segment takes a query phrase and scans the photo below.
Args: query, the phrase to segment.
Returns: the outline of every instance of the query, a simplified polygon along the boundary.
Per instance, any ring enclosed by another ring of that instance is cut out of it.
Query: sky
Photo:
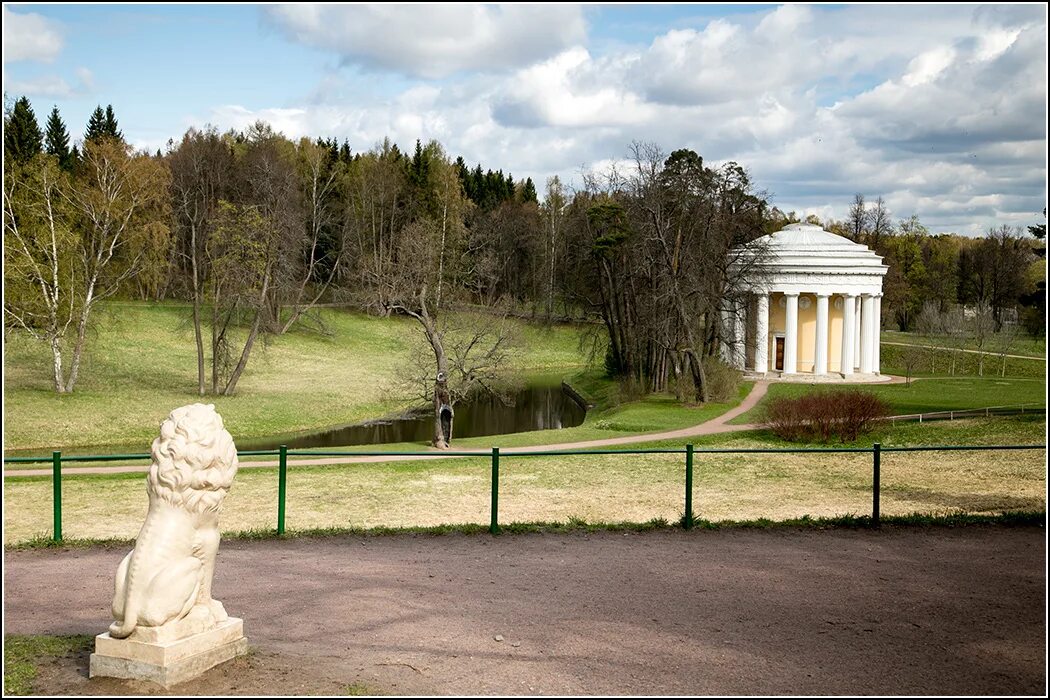
[[[438,139],[450,155],[534,180],[539,191],[552,174],[578,187],[585,172],[626,165],[631,142],[652,142],[667,152],[690,147],[711,166],[736,160],[779,209],[843,220],[855,193],[884,198],[895,220],[916,216],[932,231],[981,235],[994,226],[1044,223],[1047,185],[1047,11],[1045,5],[274,5],[45,5],[3,4],[3,86],[6,104],[22,94],[30,99],[41,125],[54,104],[77,139],[95,106],[112,104],[126,138],[138,148],[160,149],[194,125],[241,129],[261,118],[293,139],[303,136],[347,139],[354,151],[367,151],[387,136],[409,151],[417,140]]]

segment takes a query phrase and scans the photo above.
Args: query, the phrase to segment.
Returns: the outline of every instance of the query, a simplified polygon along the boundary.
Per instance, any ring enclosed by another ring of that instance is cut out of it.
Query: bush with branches
[[[842,391],[815,391],[796,398],[774,398],[767,403],[765,424],[779,437],[790,442],[812,442],[819,441],[826,444],[835,436],[842,442],[853,442],[861,435],[872,431],[877,422],[889,415],[889,405],[873,393],[857,390]]]

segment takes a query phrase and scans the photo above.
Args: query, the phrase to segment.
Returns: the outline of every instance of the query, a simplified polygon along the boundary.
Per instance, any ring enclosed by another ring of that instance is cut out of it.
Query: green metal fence
[[[1045,450],[1047,445],[974,445],[886,447],[876,443],[872,447],[784,448],[697,448],[690,444],[677,448],[620,450],[612,449],[584,450],[517,450],[501,453],[499,447],[491,447],[490,508],[489,533],[499,534],[499,491],[500,459],[552,456],[667,454],[684,454],[684,507],[681,525],[686,530],[694,526],[693,497],[694,463],[697,454],[800,454],[867,453],[872,455],[872,494],[871,527],[878,528],[880,524],[880,479],[881,455],[885,452],[1038,450]],[[278,492],[276,534],[285,533],[288,460],[290,456],[313,457],[352,457],[387,456],[431,458],[438,457],[480,457],[487,453],[476,451],[410,452],[368,451],[322,451],[290,450],[284,444],[277,450],[238,451],[239,457],[258,456],[278,456]],[[61,451],[54,451],[50,457],[4,457],[4,464],[52,463],[53,530],[52,541],[62,541],[62,464],[76,462],[101,462],[149,460],[150,454],[138,454],[62,457]]]

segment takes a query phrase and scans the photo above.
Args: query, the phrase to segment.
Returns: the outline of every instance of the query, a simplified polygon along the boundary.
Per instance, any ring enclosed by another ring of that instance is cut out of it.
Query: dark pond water
[[[505,403],[498,398],[486,395],[456,406],[453,430],[453,443],[460,438],[573,427],[582,424],[587,409],[559,384],[527,387],[504,397]],[[265,439],[238,439],[237,444],[238,450],[262,450],[275,449],[283,443],[293,449],[351,446],[407,442],[429,442],[433,435],[433,413],[422,412],[417,415],[341,427],[306,435],[288,435]]]

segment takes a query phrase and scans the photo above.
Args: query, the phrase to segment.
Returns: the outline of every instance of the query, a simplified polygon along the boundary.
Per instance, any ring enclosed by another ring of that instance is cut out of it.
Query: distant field
[[[951,347],[951,339],[934,336],[923,335],[918,333],[882,330],[881,335],[882,342],[898,342],[918,345]],[[1010,343],[1009,354],[1031,356],[1046,359],[1046,338],[1033,338],[1023,335],[1014,339]],[[997,338],[993,337],[985,346],[984,351],[993,353],[998,352],[1000,345]],[[974,341],[970,340],[965,347],[972,350],[976,349]]]
[[[902,333],[884,332],[881,337],[880,364],[883,373],[904,376],[907,372],[904,355],[911,350],[895,343],[901,343],[926,347],[916,359],[911,371],[913,376],[949,376],[952,365],[952,351],[938,348],[944,343],[940,339]],[[1002,376],[1004,368],[1006,377],[1046,378],[1045,341],[1028,338],[1023,338],[1010,348],[1008,355],[1032,356],[999,358],[996,353],[994,341],[983,352],[983,377]],[[955,376],[976,376],[981,372],[980,362],[982,354],[975,352],[955,353]]]

